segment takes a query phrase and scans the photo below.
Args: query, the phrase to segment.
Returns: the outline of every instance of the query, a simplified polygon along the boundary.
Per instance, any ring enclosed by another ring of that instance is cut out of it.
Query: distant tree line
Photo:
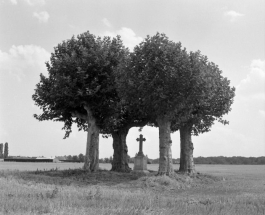
[[[101,158],[99,159],[99,163],[112,163],[113,161],[113,157],[111,156],[108,158]]]
[[[82,153],[78,155],[73,155],[57,156],[56,158],[62,161],[77,162],[84,162],[85,157]]]
[[[265,163],[265,157],[245,157],[237,156],[229,157],[219,156],[217,157],[200,157],[194,158],[195,165],[196,164],[221,164],[230,165],[228,164],[235,165],[264,165]],[[102,163],[112,163],[112,157],[108,158],[103,158],[99,159],[99,162]],[[155,159],[149,159],[147,155],[146,156],[148,160],[148,164],[159,164],[159,158]],[[176,159],[172,158],[173,164],[179,164],[180,162],[180,158]],[[132,157],[128,156],[128,163],[134,163],[134,157]]]
[[[230,165],[228,164],[237,165],[264,165],[265,163],[265,157],[245,157],[237,156],[229,157],[219,156],[217,157],[200,157],[194,158],[194,163],[197,164],[223,164]],[[149,163],[156,164],[160,163],[159,162],[159,158],[155,159],[148,159]],[[174,164],[178,164],[180,163],[180,159],[172,159]],[[130,161],[132,160],[132,164],[133,162],[133,157]]]
[[[244,165],[242,164],[255,165],[260,165],[265,164],[265,157],[243,157],[239,156],[227,157],[219,156],[217,157],[202,157],[194,158],[195,163],[198,164],[239,164]]]
[[[159,164],[159,158],[155,159],[148,159],[148,163],[151,164]],[[175,164],[179,164],[180,163],[180,159],[176,159],[172,158],[172,163]]]

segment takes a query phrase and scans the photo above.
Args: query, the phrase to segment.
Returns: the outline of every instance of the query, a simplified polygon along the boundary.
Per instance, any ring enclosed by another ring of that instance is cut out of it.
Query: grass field
[[[151,172],[149,176],[109,172],[110,164],[100,164],[101,169],[107,169],[94,173],[87,173],[79,169],[83,164],[71,163],[18,163],[0,162],[0,214],[117,214],[124,215],[129,214],[192,214],[236,214],[240,215],[265,214],[265,166],[239,165],[197,165],[196,170],[200,173],[192,177],[176,174],[172,179],[166,176],[160,177],[154,176],[156,172]],[[158,165],[148,165],[149,170],[157,171]],[[175,169],[179,168],[176,164]]]

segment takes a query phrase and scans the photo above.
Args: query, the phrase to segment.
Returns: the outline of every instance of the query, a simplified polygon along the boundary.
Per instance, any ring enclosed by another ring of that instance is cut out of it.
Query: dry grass
[[[154,172],[147,176],[122,173],[116,173],[102,170],[97,173],[88,173],[80,169],[70,170],[58,170],[54,169],[49,171],[22,172],[18,171],[0,171],[0,214],[92,214],[107,214],[119,214],[123,215],[136,214],[212,214],[233,214],[244,215],[265,214],[265,179],[258,173],[256,175],[243,174],[239,175],[213,176],[202,174],[198,174],[193,177],[177,174],[171,178],[164,176],[155,177]]]

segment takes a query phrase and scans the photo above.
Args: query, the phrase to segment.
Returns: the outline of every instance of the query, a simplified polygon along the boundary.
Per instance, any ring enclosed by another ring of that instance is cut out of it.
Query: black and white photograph
[[[0,214],[23,215],[43,214],[74,215],[179,215],[265,215],[265,1],[259,0],[111,0],[0,0]]]

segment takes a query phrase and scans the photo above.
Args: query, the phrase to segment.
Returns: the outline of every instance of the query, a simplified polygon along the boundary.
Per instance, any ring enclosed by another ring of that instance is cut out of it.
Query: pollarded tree
[[[122,42],[119,37],[111,39],[109,37],[97,38],[88,32],[77,36],[77,38],[72,37],[70,40],[64,41],[55,48],[51,56],[50,61],[46,63],[49,74],[48,78],[41,74],[41,79],[37,86],[33,99],[38,106],[42,109],[43,114],[33,116],[40,121],[45,120],[64,121],[65,139],[71,132],[71,127],[73,123],[77,124],[80,131],[82,129],[87,131],[87,144],[84,168],[91,171],[96,171],[98,168],[98,153],[99,135],[100,129],[104,129],[104,121],[115,114],[116,103],[119,99],[114,84],[116,79],[112,74],[114,68],[118,65],[121,58],[128,51],[123,47]]]
[[[78,128],[87,130],[88,134],[87,141],[87,147],[84,167],[93,171],[97,169],[98,165],[98,150],[99,132],[106,136],[111,135],[113,138],[113,144],[114,152],[112,166],[113,171],[129,172],[126,137],[130,128],[136,126],[144,126],[147,122],[144,117],[140,117],[135,108],[129,106],[119,98],[116,89],[114,69],[121,61],[128,57],[129,51],[123,47],[120,37],[115,38],[111,40],[107,37],[102,38],[97,38],[88,32],[78,36],[77,39],[73,38],[57,46],[51,57],[51,62],[47,64],[49,75],[48,79],[41,74],[41,81],[37,86],[36,93],[32,96],[36,104],[42,108],[43,114],[34,116],[39,120],[50,120],[63,121],[66,132],[65,137],[68,137],[71,131],[72,123],[77,123]]]
[[[135,47],[134,51],[128,60],[122,62],[118,68],[120,75],[117,75],[117,80],[119,92],[122,98],[132,105],[133,105],[139,110],[139,114],[149,116],[149,123],[156,123],[159,128],[159,146],[160,150],[159,167],[158,175],[165,174],[169,175],[173,173],[171,146],[171,122],[173,121],[176,111],[182,107],[183,99],[183,95],[186,89],[187,80],[185,78],[188,76],[183,74],[186,73],[189,62],[189,56],[185,49],[181,48],[181,43],[176,43],[169,40],[166,35],[157,33],[156,35],[152,37],[148,36],[140,45]]]
[[[9,150],[8,143],[6,142],[4,146],[4,158],[8,158]]]
[[[187,68],[188,74],[189,81],[187,83],[187,89],[184,95],[185,101],[182,109],[179,109],[176,113],[175,120],[172,124],[171,129],[174,131],[180,129],[180,146],[181,150],[180,157],[180,167],[178,171],[193,174],[195,170],[193,159],[193,144],[191,138],[192,134],[195,135],[209,131],[215,120],[225,124],[229,123],[225,120],[223,120],[223,115],[228,113],[231,109],[231,107],[235,93],[235,89],[229,86],[230,82],[220,74],[223,72],[213,63],[208,61],[206,56],[203,56],[199,51],[194,53],[192,51],[189,56],[189,68]]]

